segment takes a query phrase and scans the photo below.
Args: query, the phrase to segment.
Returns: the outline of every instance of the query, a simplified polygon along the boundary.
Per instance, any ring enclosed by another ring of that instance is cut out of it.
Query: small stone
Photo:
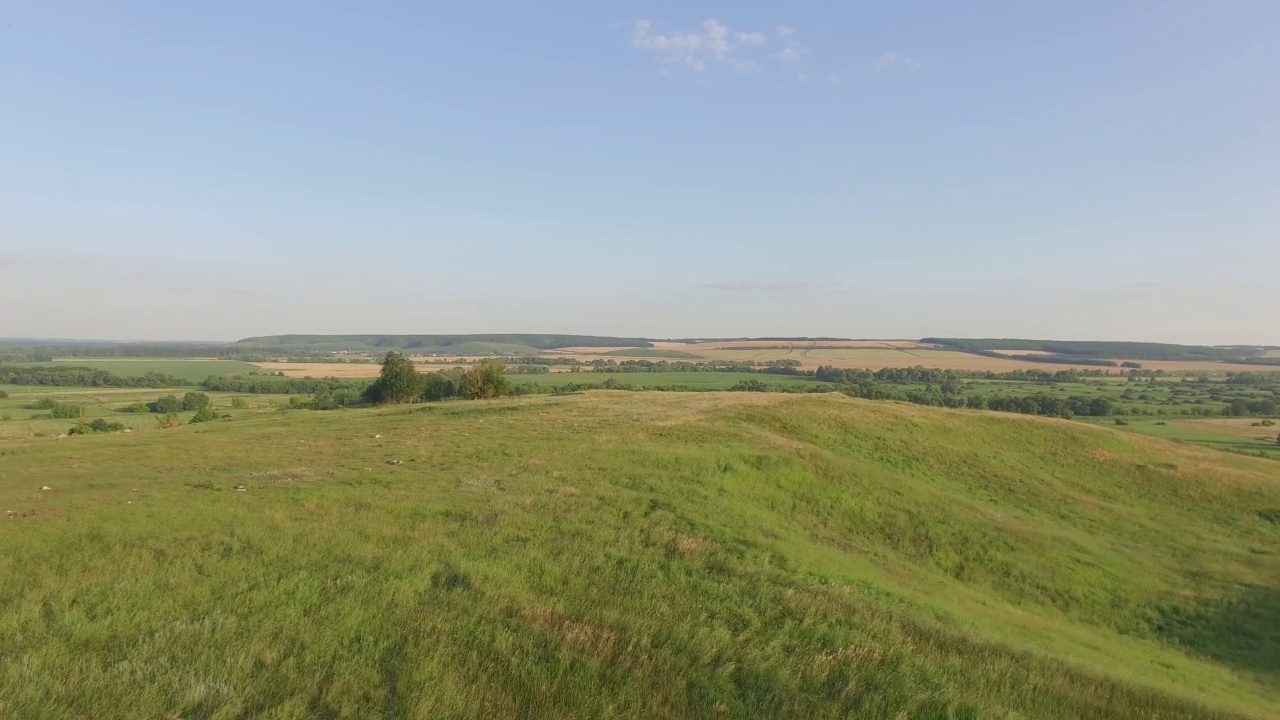
[[[382,438],[382,435],[378,434],[375,434],[374,437],[376,439]]]
[[[52,489],[52,488],[46,485],[41,487],[41,491],[48,491]]]
[[[388,459],[387,464],[392,465],[398,465],[402,464],[402,461],[392,459],[394,460],[389,460]]]

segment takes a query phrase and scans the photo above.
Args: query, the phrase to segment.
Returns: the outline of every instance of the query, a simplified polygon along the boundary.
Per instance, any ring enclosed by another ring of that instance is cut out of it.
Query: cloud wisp
[[[768,43],[765,33],[755,32],[733,31],[727,26],[710,17],[705,21],[700,29],[692,32],[678,31],[657,31],[650,20],[645,19],[637,20],[633,27],[631,41],[633,47],[650,52],[664,70],[685,69],[700,73],[705,72],[711,65],[723,65],[739,71],[750,71],[760,69],[759,63],[738,53],[740,48],[758,47]]]
[[[876,56],[871,62],[872,71],[878,74],[897,69],[916,71],[923,69],[924,63],[918,59],[901,54],[895,51],[885,51]]]
[[[769,61],[784,66],[797,67],[803,62],[809,50],[796,41],[796,30],[786,25],[777,26],[772,33],[754,30],[738,30],[710,17],[697,29],[689,31],[660,29],[649,19],[636,20],[632,28],[631,47],[651,53],[663,73],[681,70],[697,73],[704,73],[714,66],[724,66],[743,73],[762,70]]]
[[[820,283],[804,282],[773,282],[751,281],[723,281],[719,282],[705,282],[697,284],[698,289],[732,293],[769,294],[790,293],[819,287]]]

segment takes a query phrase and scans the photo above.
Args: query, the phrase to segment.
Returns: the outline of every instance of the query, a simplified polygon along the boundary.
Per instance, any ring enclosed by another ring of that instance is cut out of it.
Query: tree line
[[[391,404],[438,401],[453,398],[477,399],[498,397],[511,394],[512,389],[505,376],[504,365],[494,362],[479,362],[467,368],[428,373],[419,373],[415,364],[405,355],[391,350],[384,357],[379,377],[363,393],[363,400],[377,404]]]

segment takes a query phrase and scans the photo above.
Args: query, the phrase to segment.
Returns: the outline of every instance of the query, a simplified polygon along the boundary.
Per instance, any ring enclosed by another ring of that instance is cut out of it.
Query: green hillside
[[[0,618],[0,717],[363,718],[517,717],[988,718],[1275,718],[1280,714],[1280,480],[1274,463],[1068,422],[811,395],[735,393],[592,393],[580,395],[334,412],[272,411],[164,431],[0,442]]]

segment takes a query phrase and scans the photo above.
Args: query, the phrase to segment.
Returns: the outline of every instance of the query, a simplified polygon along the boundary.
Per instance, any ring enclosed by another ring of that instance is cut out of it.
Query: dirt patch
[[[568,644],[584,650],[602,653],[610,652],[617,644],[618,637],[615,632],[601,628],[593,624],[573,620],[553,610],[533,608],[524,610],[520,615],[530,622],[553,632]]]
[[[22,511],[6,511],[4,518],[12,520],[30,520],[47,519],[65,516],[67,511],[60,509],[33,509]]]

